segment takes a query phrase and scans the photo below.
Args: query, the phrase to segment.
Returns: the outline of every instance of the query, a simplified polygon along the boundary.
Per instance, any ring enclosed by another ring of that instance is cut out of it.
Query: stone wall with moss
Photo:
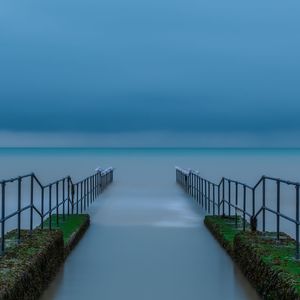
[[[38,299],[44,290],[55,275],[66,257],[72,250],[83,236],[90,224],[90,218],[88,214],[80,214],[78,215],[67,215],[52,216],[51,222],[52,230],[48,230],[49,224],[49,219],[44,222],[44,229],[37,228],[31,233],[26,230],[22,230],[21,235],[21,242],[18,246],[16,242],[16,231],[12,231],[6,234],[6,243],[8,247],[5,252],[4,256],[0,257],[0,300],[33,300]]]
[[[300,299],[300,262],[295,259],[295,251],[296,245],[294,239],[281,232],[279,240],[276,239],[276,234],[271,232],[262,233],[260,232],[251,232],[247,223],[246,231],[242,230],[243,221],[234,217],[211,216],[207,216],[204,221],[206,225],[211,232],[237,263],[240,267],[242,271],[258,292],[265,299],[291,300]]]
[[[44,289],[55,275],[64,260],[64,249],[63,236],[60,231],[52,231],[35,229],[30,235],[28,231],[23,230],[21,233],[22,243],[18,245],[8,248],[3,257],[0,258],[0,299],[3,300],[31,300],[38,299]],[[13,239],[17,232],[13,231],[7,234],[7,238]]]
[[[70,235],[68,239],[65,242],[65,257],[67,257],[70,252],[71,252],[81,239],[85,233],[88,228],[90,224],[90,216],[87,214],[83,214],[85,215],[79,215],[82,217],[77,221],[81,223],[80,224]]]
[[[206,216],[204,220],[204,222],[207,227],[213,235],[218,241],[227,251],[230,255],[233,255],[234,251],[233,247],[234,245],[234,239],[237,233],[241,232],[240,231],[242,219],[240,217],[234,218],[236,217],[231,217],[223,216],[225,217],[215,216]]]
[[[288,236],[282,233],[278,242],[273,233],[268,233],[264,234],[257,232],[258,233],[245,232],[236,236],[234,240],[234,257],[245,275],[264,299],[274,299],[289,300],[300,299],[300,262],[295,260],[295,241]]]

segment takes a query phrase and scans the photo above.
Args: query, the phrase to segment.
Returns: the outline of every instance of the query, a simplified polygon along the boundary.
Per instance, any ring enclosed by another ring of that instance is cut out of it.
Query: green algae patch
[[[67,216],[66,214],[63,219],[63,215],[58,215],[58,219],[55,214],[51,218],[51,225],[52,229],[56,229],[61,231],[63,235],[64,244],[65,252],[65,257],[69,256],[68,255],[81,239],[88,228],[90,224],[90,216],[87,214],[76,214]],[[49,217],[44,223],[44,228],[49,227]]]
[[[89,215],[87,214],[75,214],[73,215],[65,215],[65,217],[62,216],[64,215],[60,215],[59,214],[57,218],[54,214],[51,218],[51,225],[52,229],[56,229],[61,230],[63,234],[63,238],[65,245],[68,243],[76,231],[77,232],[88,220],[89,222]],[[44,228],[48,228],[49,226],[49,217],[44,223]]]
[[[291,237],[284,233],[280,233],[279,241],[276,238],[276,233],[270,232],[263,233],[259,232],[254,233],[250,232],[237,235],[234,241],[234,256],[245,275],[256,288],[259,293],[266,299],[300,299],[300,262],[295,259],[296,242]]]
[[[237,234],[241,232],[243,225],[242,218],[238,216],[239,217],[231,216],[233,217],[223,216],[205,216],[204,222],[207,227],[214,236],[219,242],[229,253],[229,254],[233,254],[234,248],[234,240]],[[247,228],[249,227],[247,223]]]
[[[64,258],[64,247],[62,233],[56,230],[52,231],[35,229],[31,233],[27,230],[21,230],[21,244],[17,244],[17,232],[14,230],[6,234],[7,239],[15,242],[7,248],[5,254],[0,257],[0,300],[29,299],[38,299],[44,289],[54,276],[62,263]]]

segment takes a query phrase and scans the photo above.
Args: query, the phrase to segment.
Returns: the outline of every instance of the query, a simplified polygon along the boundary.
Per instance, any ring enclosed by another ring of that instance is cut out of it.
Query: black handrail
[[[59,223],[59,219],[58,215],[61,214],[64,221],[66,215],[79,214],[79,205],[81,214],[96,198],[105,188],[109,184],[113,181],[113,168],[108,168],[104,170],[97,170],[96,173],[76,183],[73,182],[70,176],[65,177],[44,186],[34,173],[32,173],[5,180],[0,181],[0,185],[1,191],[0,195],[1,209],[0,223],[1,227],[0,235],[0,254],[2,255],[5,251],[5,246],[6,222],[17,215],[17,222],[16,226],[17,232],[17,242],[21,243],[21,229],[25,228],[22,224],[22,213],[28,210],[30,211],[29,218],[29,225],[30,233],[33,229],[34,224],[33,219],[35,213],[40,217],[40,228],[43,229],[45,218],[49,217],[48,227],[51,231],[52,221],[52,215],[56,215],[57,226]],[[7,186],[17,182],[17,210],[6,215]],[[22,207],[22,193],[25,183],[29,184],[29,203]],[[46,209],[46,198],[48,198],[48,209]],[[36,206],[40,203],[40,209]],[[81,189],[77,189],[80,184]],[[82,189],[84,184],[84,194]],[[52,204],[55,199],[55,205]],[[83,207],[83,201],[84,203],[84,210]]]
[[[198,172],[191,170],[187,170],[176,167],[176,180],[184,189],[189,194],[196,199],[197,203],[202,205],[209,214],[211,213],[211,204],[213,208],[213,215],[216,215],[215,208],[217,208],[217,215],[232,216],[232,208],[234,211],[235,223],[238,227],[238,215],[242,215],[243,230],[245,231],[247,227],[247,216],[250,223],[250,227],[252,231],[257,231],[258,216],[262,215],[262,232],[266,232],[266,211],[276,216],[276,239],[280,240],[280,233],[281,219],[285,219],[295,225],[296,255],[296,259],[300,259],[299,236],[300,217],[299,213],[300,203],[300,183],[267,176],[262,176],[253,187],[238,181],[223,177],[218,184],[212,182],[201,177]],[[295,188],[295,218],[282,213],[281,208],[282,196],[281,188],[283,185]],[[276,183],[276,209],[266,206],[266,185],[270,182]],[[260,187],[261,191],[262,204],[257,208],[257,202],[256,195]],[[242,208],[239,204],[242,198]]]

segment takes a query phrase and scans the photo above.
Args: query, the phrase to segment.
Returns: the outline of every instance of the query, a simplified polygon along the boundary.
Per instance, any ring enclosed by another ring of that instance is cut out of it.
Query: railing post
[[[32,233],[33,227],[33,174],[31,174],[30,179],[30,233]]]
[[[243,185],[243,231],[245,231],[246,227],[246,213],[245,215],[246,207],[246,187],[247,186]]]
[[[299,260],[299,185],[296,185],[296,259]]]
[[[207,212],[207,182],[208,181],[204,180],[205,184],[205,209]]]
[[[5,215],[5,182],[2,182],[1,185],[1,196],[2,194],[1,201],[1,217],[2,221],[1,228],[1,253],[3,256],[5,249],[5,219],[4,221]]]
[[[86,198],[87,200],[86,199],[87,205],[87,209],[89,206],[89,178],[87,178],[86,181]]]
[[[86,179],[84,179],[84,212],[86,209]]]
[[[208,183],[208,212],[210,215],[210,210],[211,202],[210,195],[211,185],[209,181]]]
[[[56,224],[58,227],[59,223],[59,219],[58,221],[59,215],[59,183],[57,180],[56,185]]]
[[[222,182],[222,210],[223,210],[222,212],[224,218],[225,215],[225,180],[223,177]]]
[[[69,217],[70,211],[70,201],[71,203],[70,194],[70,177],[68,177],[67,183],[67,187],[68,201],[67,212]]]
[[[21,237],[21,204],[22,186],[22,179],[20,176],[18,179],[18,209],[17,226],[17,237],[18,243],[20,243]]]
[[[93,190],[94,185],[93,176],[91,176],[90,179],[91,186],[90,184],[91,188],[91,200],[93,203],[94,199],[94,188]]]
[[[199,206],[200,198],[200,178],[198,174],[197,179],[197,202]]]
[[[190,194],[193,198],[194,191],[193,186],[193,182],[194,174],[192,173],[191,172],[189,177],[190,179],[190,185],[189,183],[190,190]]]
[[[74,203],[75,193],[75,189],[74,185],[70,179],[71,187],[71,206],[72,210],[71,213],[73,216],[74,212]]]
[[[51,204],[52,200],[52,185],[50,185],[49,188],[49,228],[51,231],[52,227],[52,202]]]
[[[204,203],[204,180],[205,179],[201,178],[201,205],[203,209]]]
[[[202,180],[200,176],[199,177],[199,195],[198,204],[201,205],[202,193]]]
[[[96,187],[97,185],[96,180],[96,176],[95,173],[93,177],[94,177],[93,183],[94,181],[94,189],[93,187],[94,193],[94,200],[96,200]]]
[[[89,178],[87,178],[86,181],[86,191],[87,205],[87,209],[89,206]]]
[[[62,193],[63,207],[63,221],[65,221],[65,177],[63,180],[63,188]]]
[[[238,182],[235,182],[235,225],[237,229],[238,225],[238,217],[237,213],[238,199]]]
[[[278,180],[276,181],[277,187],[277,208],[276,223],[277,227],[276,231],[277,235],[277,240],[279,240],[280,236],[280,215],[279,217],[280,211],[280,181]]]
[[[101,193],[102,187],[102,175],[99,171],[98,178],[98,182],[99,180],[98,185],[98,195],[102,194]]]
[[[255,214],[255,188],[252,188],[252,215],[250,219],[251,231],[255,232],[257,229],[257,220]]]
[[[80,184],[76,183],[76,214],[79,214],[79,185]]]
[[[213,215],[215,215],[215,189],[216,187],[213,183],[212,187],[213,185]]]
[[[44,227],[44,188],[42,185],[41,190],[41,202],[42,200],[41,207],[41,229],[45,228]]]
[[[232,181],[228,180],[228,214],[230,218],[231,215],[231,182]]]
[[[220,183],[218,186],[218,216],[220,216]]]
[[[266,202],[265,195],[266,197],[265,192],[265,176],[263,179],[263,188],[262,186],[263,191],[261,192],[263,192],[262,199],[263,208],[262,212],[263,216],[262,219],[263,223],[262,226],[262,231],[265,232],[265,210],[266,212],[265,207]]]
[[[196,196],[196,176],[193,172],[193,180],[192,184],[193,192],[193,197],[195,200]]]
[[[82,214],[83,208],[83,181],[81,181],[80,184],[80,191],[81,195],[80,202],[80,208]]]

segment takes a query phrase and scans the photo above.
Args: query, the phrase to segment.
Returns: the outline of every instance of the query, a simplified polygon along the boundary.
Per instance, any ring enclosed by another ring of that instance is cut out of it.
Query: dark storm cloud
[[[220,132],[244,131],[249,132],[300,129],[298,113],[300,109],[300,33],[300,4],[296,1],[255,1],[247,2],[231,0],[227,1],[139,1],[135,0],[125,1],[64,1],[47,2],[29,1],[2,2],[0,6],[0,98],[1,102],[0,117],[0,129],[18,131],[72,131],[95,132],[150,131],[167,130],[171,131]]]

